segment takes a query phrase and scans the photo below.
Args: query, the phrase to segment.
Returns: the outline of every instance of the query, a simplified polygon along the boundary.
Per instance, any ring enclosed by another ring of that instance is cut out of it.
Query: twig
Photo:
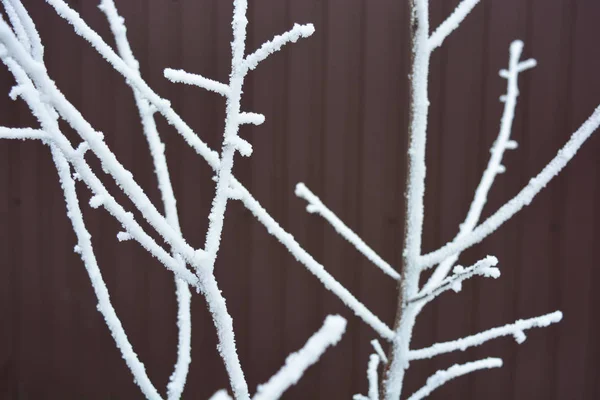
[[[432,51],[438,47],[440,47],[444,40],[455,30],[471,11],[479,2],[481,0],[463,0],[454,10],[450,16],[432,33],[427,42],[429,50]]]
[[[200,75],[190,73],[183,70],[177,70],[169,68],[164,69],[164,77],[175,83],[182,83],[190,85],[197,86],[216,93],[226,97],[230,95],[229,86],[220,82],[206,78]]]
[[[491,155],[486,169],[477,188],[465,220],[461,225],[455,240],[460,240],[473,231],[479,221],[481,214],[486,203],[489,192],[497,175],[503,172],[502,160],[505,150],[517,148],[517,143],[510,139],[517,101],[519,93],[518,84],[518,76],[520,72],[524,71],[523,66],[535,66],[535,60],[519,61],[523,47],[523,41],[513,41],[510,47],[509,68],[506,74],[507,84],[507,93],[503,98],[505,103],[498,136],[491,149]],[[461,252],[457,252],[440,263],[422,290],[427,291],[442,281],[459,257]]]
[[[421,268],[430,267],[442,261],[453,254],[464,250],[481,241],[492,233],[523,208],[531,203],[533,199],[567,164],[584,143],[596,130],[600,125],[600,106],[598,106],[587,120],[573,134],[567,143],[559,150],[557,155],[548,163],[538,175],[531,179],[527,185],[514,197],[470,233],[461,239],[456,239],[435,251],[422,256],[419,261]]]
[[[156,125],[151,107],[148,101],[142,97],[138,91],[134,89],[133,93],[152,158],[167,222],[172,227],[181,235],[181,232],[176,203],[164,150],[164,145],[161,141]],[[180,399],[186,382],[191,360],[191,295],[188,284],[175,276],[175,281],[177,304],[178,348],[175,366],[167,387],[167,399]],[[135,58],[126,35],[124,20],[118,13],[114,4],[113,0],[102,0],[99,7],[105,14],[116,42],[119,53],[130,68],[139,70],[139,64]],[[179,254],[174,253],[173,258],[185,268],[185,263]]]
[[[494,267],[499,262],[494,256],[488,256],[472,266],[465,268],[461,266],[456,266],[454,269],[454,274],[446,278],[436,287],[427,291],[424,289],[414,298],[409,301],[411,303],[419,302],[428,303],[442,293],[450,289],[457,291],[459,291],[463,281],[464,281],[476,275],[487,277],[497,278],[501,275],[499,269]]]
[[[552,313],[537,317],[524,320],[519,320],[513,323],[501,327],[497,327],[474,335],[448,342],[438,343],[426,348],[417,350],[411,350],[409,354],[410,360],[427,359],[442,354],[459,350],[463,351],[471,347],[480,345],[490,340],[504,336],[512,335],[519,344],[523,343],[527,339],[523,331],[534,328],[545,327],[558,322],[562,319],[562,314],[559,310]]]
[[[30,128],[18,128],[0,127],[0,139],[9,139],[26,140],[30,139],[46,141],[50,138],[43,130]]]
[[[324,324],[316,333],[311,336],[302,349],[289,355],[286,360],[285,365],[266,383],[258,386],[257,392],[252,400],[270,400],[280,398],[287,389],[298,382],[304,373],[311,365],[315,364],[328,347],[332,346],[338,343],[346,329],[346,320],[340,316],[336,315],[329,315],[325,320]]]
[[[427,384],[408,398],[408,400],[420,400],[426,398],[430,393],[450,380],[478,370],[496,368],[501,367],[503,364],[502,360],[498,358],[488,358],[463,364],[456,364],[445,370],[438,371],[433,375],[427,379]]]
[[[370,400],[379,400],[379,388],[378,381],[379,381],[377,369],[379,365],[380,361],[380,357],[376,354],[371,354],[369,360],[367,372],[368,381],[369,387],[368,392],[368,396]]]
[[[396,280],[400,280],[400,274],[396,271],[372,249],[354,232],[347,226],[329,209],[322,203],[320,199],[316,196],[302,183],[297,183],[295,191],[296,196],[304,199],[309,203],[306,208],[309,213],[314,213],[320,215],[345,239],[349,242],[368,259],[386,274]]]

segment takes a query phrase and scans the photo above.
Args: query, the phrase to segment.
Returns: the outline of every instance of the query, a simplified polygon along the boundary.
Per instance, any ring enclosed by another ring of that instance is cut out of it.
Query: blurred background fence
[[[241,133],[256,149],[250,159],[237,158],[235,174],[284,227],[346,287],[391,325],[395,308],[395,286],[319,218],[305,213],[305,202],[293,196],[294,185],[301,180],[390,263],[399,266],[402,244],[409,60],[407,0],[251,0],[248,50],[297,23],[314,22],[317,33],[269,59],[249,76],[242,107],[267,115],[262,127],[244,127]],[[600,138],[592,137],[574,160],[532,204],[483,243],[464,255],[465,265],[488,253],[499,257],[502,278],[469,282],[459,294],[449,293],[423,311],[413,344],[418,347],[559,309],[566,314],[560,325],[529,332],[529,340],[519,347],[509,337],[466,352],[413,363],[405,394],[417,389],[435,369],[489,355],[504,357],[505,367],[456,380],[436,392],[434,399],[600,399],[600,292],[593,287],[600,282]],[[535,57],[540,65],[521,75],[521,90],[513,136],[520,148],[505,155],[506,173],[498,177],[484,214],[488,215],[514,195],[540,170],[600,102],[600,2],[593,0],[484,0],[432,58],[430,123],[424,247],[429,252],[452,238],[463,219],[499,128],[505,82],[497,72],[508,65],[508,43],[517,38],[525,40],[524,58]],[[86,272],[73,248],[75,242],[48,149],[40,144],[2,141],[0,145],[0,399],[136,399],[141,397],[99,313]],[[366,367],[374,334],[316,281],[238,202],[228,207],[223,244],[215,269],[234,319],[240,358],[252,389],[279,369],[288,353],[298,349],[329,313],[339,313],[350,319],[348,332],[284,399],[347,399],[356,392],[366,392]],[[145,78],[213,148],[218,148],[223,129],[224,99],[211,93],[167,82],[162,76],[164,67],[180,68],[225,82],[229,73],[231,1],[220,0],[123,0],[116,3],[127,24],[129,37]],[[40,0],[27,0],[27,5],[43,37],[48,69],[62,91],[90,121],[158,206],[160,198],[131,92],[117,73]],[[118,226],[106,212],[83,207],[115,307],[135,348],[158,388],[166,387],[176,355],[175,297],[172,276],[133,242],[117,242]],[[202,246],[214,187],[209,168],[160,117],[184,234],[196,248]],[[184,399],[205,399],[227,384],[211,320],[201,296],[194,296],[192,365]],[[0,71],[0,124],[29,127],[33,122],[26,108],[6,96],[13,82],[4,68]],[[110,43],[114,43],[96,0],[70,0],[70,4]],[[457,4],[457,0],[430,1],[432,26],[438,25]],[[80,184],[83,200],[90,196]]]

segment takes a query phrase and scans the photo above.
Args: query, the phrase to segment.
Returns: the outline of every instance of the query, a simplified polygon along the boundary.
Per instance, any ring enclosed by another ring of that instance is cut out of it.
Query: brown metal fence
[[[285,228],[346,287],[391,325],[395,308],[395,286],[320,219],[305,212],[305,203],[293,195],[294,184],[302,180],[389,262],[398,266],[402,245],[409,43],[407,0],[251,0],[248,48],[252,49],[296,22],[314,22],[316,35],[284,50],[251,73],[243,103],[245,109],[266,114],[265,125],[241,130],[256,149],[251,159],[238,159],[234,173]],[[468,282],[460,294],[449,294],[425,310],[416,330],[415,347],[454,338],[519,319],[561,309],[566,316],[559,325],[529,333],[530,339],[520,346],[507,339],[411,366],[406,394],[418,388],[435,369],[489,355],[504,357],[505,367],[455,380],[431,397],[438,399],[599,399],[600,335],[598,272],[600,237],[600,139],[594,136],[566,170],[524,211],[464,257],[467,262],[489,253],[498,256],[502,273],[500,280]],[[596,0],[484,0],[433,57],[424,249],[432,250],[452,238],[464,216],[498,130],[505,82],[496,73],[508,63],[508,45],[515,37],[525,40],[525,56],[537,58],[539,66],[523,75],[513,136],[520,146],[505,156],[506,173],[499,178],[485,211],[488,216],[538,172],[600,101],[600,3]],[[0,142],[0,398],[11,399],[133,399],[141,397],[99,313],[87,275],[73,248],[75,242],[48,150],[39,143]],[[288,352],[298,349],[329,313],[340,313],[349,319],[349,333],[283,397],[291,399],[348,399],[354,393],[366,391],[366,367],[373,333],[310,275],[239,203],[229,206],[217,274],[234,320],[240,357],[252,390],[279,368]],[[230,0],[125,0],[116,2],[127,23],[129,36],[145,79],[168,99],[204,140],[217,149],[223,126],[224,100],[213,94],[167,82],[161,74],[165,67],[181,68],[223,81],[229,76]],[[160,200],[131,92],[118,75],[40,0],[27,2],[44,40],[48,68],[62,91],[81,110],[157,204]],[[175,298],[172,276],[133,242],[117,243],[118,226],[104,210],[84,209],[114,305],[135,348],[158,388],[165,388],[176,354]],[[184,233],[194,246],[201,247],[214,188],[209,168],[162,119],[158,125],[165,141]],[[227,384],[211,320],[201,296],[193,297],[193,359],[184,399],[205,399]],[[0,96],[0,124],[27,127],[33,122],[24,106]],[[73,0],[68,2],[112,44],[106,21],[93,0]],[[433,26],[438,25],[459,1],[431,1]],[[0,73],[0,92],[6,94],[13,83],[4,68]]]

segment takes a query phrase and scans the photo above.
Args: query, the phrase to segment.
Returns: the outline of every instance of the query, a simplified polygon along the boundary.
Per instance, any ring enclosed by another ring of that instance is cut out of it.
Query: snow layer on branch
[[[399,280],[401,275],[396,271],[373,250],[355,233],[347,226],[330,210],[322,203],[320,199],[316,196],[302,183],[297,183],[295,190],[295,195],[308,201],[307,211],[310,213],[315,213],[320,215],[345,239],[349,242],[368,259],[385,273],[394,279]]]
[[[167,68],[163,70],[165,78],[175,83],[182,83],[197,86],[224,96],[229,96],[229,88],[227,85],[217,81],[203,77],[199,75],[190,73],[183,70],[178,70]]]
[[[409,359],[413,360],[430,358],[442,354],[459,350],[463,351],[471,347],[480,345],[490,340],[504,336],[512,335],[519,344],[525,340],[524,330],[535,328],[545,327],[558,322],[562,319],[562,313],[558,311],[552,313],[537,317],[524,320],[518,320],[515,322],[501,327],[497,327],[474,335],[448,342],[437,343],[427,348],[410,351]]]
[[[0,139],[14,139],[23,140],[34,139],[46,141],[50,139],[50,136],[46,134],[43,130],[30,128],[16,128],[0,127]]]
[[[460,266],[456,266],[453,271],[453,275],[448,277],[441,282],[438,286],[427,291],[423,290],[414,298],[409,301],[411,302],[420,302],[422,301],[429,302],[442,293],[450,289],[459,292],[462,286],[462,282],[476,275],[497,279],[500,275],[500,270],[494,267],[498,262],[497,258],[488,255],[487,257],[479,261],[475,264],[467,268]]]
[[[248,69],[252,70],[256,68],[258,64],[272,54],[278,51],[286,44],[291,42],[294,43],[299,39],[311,36],[315,30],[313,24],[306,24],[304,25],[294,24],[293,28],[289,31],[283,34],[275,36],[272,40],[266,42],[252,54],[246,57],[245,64]]]
[[[428,41],[429,50],[431,51],[440,46],[443,42],[462,22],[471,11],[479,2],[481,0],[463,0],[455,9],[452,13],[432,34]]]
[[[509,68],[506,72],[507,86],[507,92],[504,98],[504,107],[498,136],[490,150],[491,154],[489,161],[478,186],[466,217],[460,228],[455,240],[460,240],[472,232],[478,224],[490,190],[497,175],[504,172],[505,168],[502,164],[502,159],[506,150],[516,148],[518,144],[510,139],[519,92],[518,85],[518,74],[525,69],[520,68],[521,64],[535,65],[535,60],[530,60],[519,62],[523,47],[523,42],[518,40],[512,42],[510,46]],[[461,255],[459,251],[440,263],[422,290],[427,292],[440,283]]]
[[[368,396],[370,400],[379,400],[379,379],[377,370],[380,362],[380,357],[376,354],[371,354],[369,360],[367,372],[368,382],[369,387],[368,392]]]
[[[582,124],[558,153],[543,169],[538,175],[531,179],[527,185],[515,196],[469,234],[460,239],[456,239],[439,249],[420,258],[420,266],[424,268],[437,264],[446,258],[479,242],[492,233],[523,208],[531,203],[534,197],[563,169],[589,137],[595,132],[600,125],[600,106],[598,106],[587,120]]]
[[[436,389],[449,381],[456,378],[478,370],[496,368],[501,367],[503,364],[502,360],[498,358],[488,358],[463,364],[456,364],[445,370],[438,371],[433,375],[427,379],[426,385],[424,386],[407,399],[409,400],[420,400],[425,398]]]
[[[139,360],[131,345],[111,303],[109,294],[96,260],[91,241],[91,236],[85,226],[74,183],[67,160],[55,145],[51,145],[52,155],[58,172],[65,197],[67,209],[67,214],[72,224],[78,240],[78,247],[98,301],[97,308],[103,316],[107,325],[124,360],[134,376],[134,380],[148,399],[158,400],[162,398],[152,384],[146,373],[144,365]]]
[[[181,233],[175,197],[172,187],[164,150],[165,146],[161,141],[154,118],[154,112],[149,102],[141,96],[140,92],[133,87],[133,93],[152,158],[165,211],[165,216],[169,225]],[[191,360],[191,294],[187,283],[176,277],[175,282],[178,312],[177,313],[178,341],[177,358],[174,369],[167,386],[167,399],[180,399],[186,382]],[[106,16],[115,39],[119,53],[129,67],[139,71],[139,64],[135,58],[126,35],[126,29],[123,18],[119,15],[112,0],[102,0],[100,8]],[[173,259],[185,269],[185,262],[179,254],[173,254]],[[130,236],[127,232],[123,232],[118,235],[119,240],[125,240]]]
[[[233,187],[242,194],[242,201],[248,210],[264,225],[268,232],[279,240],[298,261],[302,264],[323,283],[324,287],[334,293],[343,302],[360,318],[371,327],[383,338],[389,341],[393,340],[395,335],[391,329],[358,300],[344,287],[328,273],[323,266],[319,263],[296,241],[292,235],[287,232],[275,221],[249,192],[235,178],[232,182]]]
[[[383,349],[381,345],[377,339],[375,339],[371,341],[371,344],[383,363],[387,364],[388,360]]]
[[[340,316],[336,315],[329,315],[325,320],[323,325],[306,343],[303,348],[287,357],[285,364],[267,383],[258,386],[257,392],[252,400],[268,400],[279,399],[284,392],[290,387],[298,382],[308,367],[316,363],[327,348],[338,343],[346,329],[346,320]]]
[[[43,57],[44,51],[39,34],[30,16],[20,0],[2,0],[10,20],[14,27],[19,39],[33,59],[37,61],[42,61]]]

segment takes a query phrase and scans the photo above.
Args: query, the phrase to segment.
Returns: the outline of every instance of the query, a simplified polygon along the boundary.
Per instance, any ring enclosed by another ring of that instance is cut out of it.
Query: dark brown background
[[[257,198],[328,270],[385,321],[392,324],[395,306],[395,285],[334,233],[329,225],[304,211],[305,203],[292,194],[295,183],[302,180],[377,251],[394,265],[398,265],[402,248],[403,194],[407,118],[408,32],[407,0],[252,0],[249,11],[249,51],[296,22],[314,22],[316,34],[269,59],[248,77],[243,108],[267,115],[263,127],[243,129],[242,135],[255,145],[252,159],[237,159],[235,173]],[[413,393],[436,368],[488,356],[501,356],[506,362],[502,369],[480,372],[450,383],[431,397],[441,399],[600,399],[599,292],[592,289],[600,280],[598,269],[600,228],[599,137],[592,137],[565,171],[525,210],[477,248],[464,255],[464,264],[490,253],[500,257],[502,276],[498,281],[469,281],[460,294],[448,294],[425,310],[417,325],[415,348],[559,309],[566,313],[562,324],[529,332],[529,340],[519,347],[509,337],[463,353],[412,364],[405,393]],[[496,72],[507,65],[509,43],[518,37],[526,41],[524,57],[536,57],[540,66],[524,74],[513,136],[521,146],[504,157],[508,172],[498,178],[484,215],[489,215],[537,173],[600,102],[600,3],[596,0],[484,0],[432,58],[425,233],[424,250],[431,251],[453,237],[464,216],[498,130],[505,84]],[[48,150],[39,143],[0,142],[0,398],[5,399],[133,399],[141,397],[104,324],[83,265],[72,249],[75,242]],[[289,352],[298,349],[329,313],[340,313],[349,319],[348,333],[283,397],[291,399],[349,399],[352,393],[366,392],[366,367],[374,332],[354,317],[235,201],[228,209],[217,274],[234,319],[240,358],[252,390],[278,369]],[[144,77],[216,149],[220,142],[225,104],[218,95],[170,83],[161,76],[165,67],[181,68],[223,81],[228,77],[231,2],[222,0],[117,0]],[[116,73],[40,0],[27,1],[44,39],[47,66],[60,87],[96,128],[105,132],[106,141],[158,205],[160,199],[130,90]],[[102,210],[84,208],[111,297],[132,342],[158,388],[164,392],[176,355],[175,298],[172,276],[133,242],[117,243],[118,225]],[[184,232],[194,246],[202,246],[213,189],[210,170],[161,119],[159,127],[164,138]],[[228,382],[216,351],[213,325],[201,296],[193,296],[193,360],[184,399],[205,399]],[[0,96],[1,125],[31,126],[27,109]],[[93,1],[69,1],[112,44],[106,22]],[[459,1],[431,1],[431,26],[436,27]],[[13,83],[7,71],[1,70],[0,92],[6,94]],[[84,201],[90,193],[79,187]]]

